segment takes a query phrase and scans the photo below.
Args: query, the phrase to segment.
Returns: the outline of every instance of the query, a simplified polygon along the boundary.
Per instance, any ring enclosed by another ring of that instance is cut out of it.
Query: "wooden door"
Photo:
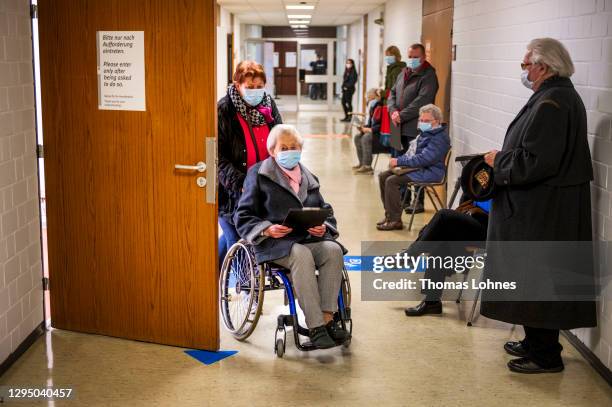
[[[426,51],[427,60],[435,67],[439,83],[439,88],[436,98],[435,103],[442,111],[444,115],[444,122],[450,123],[451,74],[452,54],[452,38],[453,14],[454,0],[423,0],[422,42],[425,47]],[[446,199],[446,187],[436,187],[443,201]]]
[[[427,60],[436,68],[439,84],[440,87],[436,99],[435,104],[443,110],[444,114],[444,121],[449,122],[450,104],[450,82],[451,78],[452,50],[453,4],[454,6],[454,0],[423,0],[423,7],[422,34],[422,42],[426,49]]]
[[[44,136],[52,326],[58,328],[192,348],[215,350],[219,347],[217,300],[217,211],[214,193],[206,198],[206,190],[196,185],[196,175],[206,176],[214,189],[214,163],[204,173],[174,170],[175,164],[194,164],[207,158],[206,138],[216,136],[214,0],[184,0],[179,2],[162,0],[39,0],[39,16],[42,104]],[[98,110],[96,31],[144,31],[146,86],[146,111]],[[214,139],[208,139],[208,156],[214,158]]]
[[[297,42],[293,41],[274,41],[274,52],[279,52],[279,66],[274,71],[274,79],[276,90],[276,94],[281,95],[297,95],[297,67],[293,66],[291,67],[287,67],[286,62],[286,53],[289,52],[297,53]]]

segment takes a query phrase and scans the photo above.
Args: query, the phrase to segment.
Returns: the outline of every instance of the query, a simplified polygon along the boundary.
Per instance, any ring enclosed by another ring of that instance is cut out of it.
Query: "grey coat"
[[[399,111],[401,120],[401,141],[404,148],[407,148],[408,142],[417,136],[417,128],[419,113],[419,109],[425,105],[434,103],[439,86],[435,69],[426,61],[423,66],[415,72],[408,75],[408,80],[406,83],[405,78],[409,72],[407,67],[398,75],[395,84],[391,89],[390,95],[387,102],[390,115],[395,111]]]
[[[338,236],[336,221],[332,213],[325,222],[327,229],[326,234],[321,238],[313,237],[305,231],[295,230],[286,236],[278,239],[263,236],[261,233],[273,224],[281,224],[291,208],[314,207],[327,208],[331,209],[330,205],[325,202],[319,190],[320,186],[317,178],[304,166],[300,164],[302,179],[298,193],[294,192],[284,174],[272,156],[250,168],[244,183],[244,190],[234,214],[234,222],[240,236],[253,244],[257,263],[272,261],[289,255],[294,243],[306,243],[327,240],[335,241]]]
[[[483,292],[482,314],[490,318],[531,327],[554,329],[569,329],[595,326],[594,279],[592,244],[590,182],[593,176],[591,160],[587,138],[587,121],[585,108],[570,79],[554,77],[543,83],[509,126],[502,149],[496,156],[494,166],[494,179],[498,189],[493,199],[488,228],[487,256],[484,278],[494,281],[517,281],[517,290],[500,293]],[[578,293],[585,293],[578,302]],[[560,293],[570,295],[557,298]],[[550,301],[554,297],[563,301]]]

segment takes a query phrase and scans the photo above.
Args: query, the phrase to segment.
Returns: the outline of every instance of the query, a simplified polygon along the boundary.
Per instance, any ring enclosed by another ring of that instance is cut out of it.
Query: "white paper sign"
[[[119,110],[146,111],[145,85],[144,38],[144,31],[97,31],[98,68],[98,104],[100,110]]]
[[[285,67],[288,68],[293,68],[297,67],[297,53],[295,52],[286,52],[285,55]]]

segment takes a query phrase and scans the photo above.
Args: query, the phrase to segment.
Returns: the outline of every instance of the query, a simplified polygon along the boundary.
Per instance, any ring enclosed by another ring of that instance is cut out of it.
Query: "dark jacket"
[[[370,106],[368,114],[368,118],[365,124],[365,127],[371,128],[373,136],[379,136],[381,127],[381,118],[374,115],[376,114],[380,115],[380,112],[376,113],[376,109],[382,107],[382,100],[378,100]]]
[[[402,61],[397,61],[392,64],[388,65],[387,68],[385,78],[385,91],[383,96],[386,100],[386,95],[392,89],[396,82],[399,74],[406,68],[406,63]]]
[[[407,67],[399,75],[395,84],[391,89],[391,92],[387,103],[390,115],[395,111],[399,111],[401,120],[401,135],[403,147],[407,149],[407,142],[413,139],[417,136],[417,125],[419,114],[419,109],[428,104],[434,103],[437,92],[439,87],[435,69],[429,63],[425,62],[425,65],[413,73]],[[407,81],[404,80],[408,77]]]
[[[447,125],[443,125],[439,127],[423,133],[416,139],[417,145],[415,155],[409,158],[404,155],[398,157],[397,166],[404,166],[419,169],[408,174],[411,180],[417,182],[440,182],[444,177],[446,169],[445,164],[445,157],[450,148],[450,142]]]
[[[344,91],[354,92],[356,84],[358,79],[358,75],[356,70],[354,67],[350,69],[346,69],[343,76],[342,89]]]
[[[581,301],[569,301],[564,296],[562,301],[550,301],[552,294],[565,292],[576,293],[578,288],[585,294],[593,293],[594,274],[591,242],[592,238],[590,182],[593,178],[592,165],[587,138],[587,119],[585,107],[569,78],[554,77],[544,82],[518,114],[507,130],[502,149],[496,156],[494,166],[494,179],[498,189],[493,199],[488,231],[487,258],[484,277],[496,281],[516,281],[518,289],[501,293],[483,291],[482,314],[490,318],[537,328],[566,329],[596,326],[595,304],[591,295],[583,296]],[[529,248],[517,248],[507,242],[529,242]],[[540,256],[547,253],[547,247],[562,241],[563,246],[554,246],[544,260]]]
[[[313,207],[332,208],[329,204],[325,202],[320,192],[318,179],[305,167],[300,164],[302,180],[298,194],[294,192],[282,171],[272,156],[250,168],[244,186],[244,190],[234,215],[234,221],[239,235],[254,245],[255,256],[258,263],[275,260],[289,255],[294,243],[305,243],[323,240],[334,240],[338,236],[335,218],[333,214],[326,220],[327,232],[322,238],[311,237],[306,231],[295,230],[285,237],[278,239],[262,236],[261,232],[274,224],[281,224],[291,208]]]
[[[222,216],[231,223],[233,213],[238,201],[246,174],[246,169],[247,156],[245,138],[241,125],[236,116],[237,112],[228,95],[220,99],[217,105],[218,121],[218,186],[219,216]],[[270,129],[277,124],[282,123],[282,119],[274,101],[272,99],[272,116],[274,121],[269,124]]]

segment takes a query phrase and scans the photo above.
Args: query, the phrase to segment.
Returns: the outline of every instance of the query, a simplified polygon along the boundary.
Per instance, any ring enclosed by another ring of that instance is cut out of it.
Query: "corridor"
[[[503,405],[570,406],[604,406],[612,397],[612,390],[572,346],[563,339],[565,371],[558,375],[521,376],[509,372],[505,364],[511,358],[501,350],[505,341],[522,339],[522,328],[478,317],[472,328],[465,325],[472,302],[445,302],[443,315],[407,319],[403,311],[408,302],[360,302],[360,272],[350,272],[353,296],[354,335],[350,349],[337,348],[309,353],[296,351],[289,336],[286,354],[281,360],[273,353],[276,316],[284,311],[282,291],[267,293],[263,313],[256,330],[246,342],[238,342],[222,330],[221,350],[238,350],[236,355],[207,366],[184,354],[183,349],[59,330],[53,330],[38,340],[0,380],[0,385],[44,383],[50,386],[75,388],[75,400],[56,401],[54,406],[209,406],[232,405],[236,406],[391,405],[404,406],[493,405],[503,400]],[[350,167],[356,155],[352,141],[344,135],[346,124],[338,122],[339,114],[284,112],[282,102],[280,108],[286,122],[296,125],[306,139],[303,163],[320,178],[323,196],[334,206],[341,235],[340,240],[349,250],[349,255],[359,255],[361,241],[380,240],[410,241],[416,237],[416,232],[431,215],[431,208],[423,215],[417,215],[414,231],[379,232],[374,225],[382,215],[376,177],[352,174]],[[382,157],[377,170],[387,165]]]

